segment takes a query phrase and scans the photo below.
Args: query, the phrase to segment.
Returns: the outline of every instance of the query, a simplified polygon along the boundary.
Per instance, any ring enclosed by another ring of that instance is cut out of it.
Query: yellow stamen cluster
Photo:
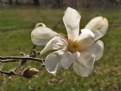
[[[84,48],[79,41],[75,41],[68,39],[67,35],[61,33],[61,35],[68,43],[68,48],[67,46],[68,50],[69,51],[73,53],[78,51],[79,52],[83,51],[84,49]]]
[[[80,43],[77,41],[68,40],[68,51],[69,51],[73,53],[78,51],[79,53],[82,49]]]

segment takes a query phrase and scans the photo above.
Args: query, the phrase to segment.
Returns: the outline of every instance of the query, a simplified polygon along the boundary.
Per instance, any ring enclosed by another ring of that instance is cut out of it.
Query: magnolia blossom
[[[40,25],[42,26],[35,26],[37,27],[33,30],[31,35],[32,41],[35,45],[45,45],[44,49],[40,52],[41,55],[51,50],[53,50],[53,52],[48,55],[45,60],[45,66],[48,72],[52,74],[56,74],[61,68],[67,69],[72,65],[75,72],[79,75],[85,77],[89,75],[92,72],[94,64],[95,61],[100,59],[102,57],[104,48],[104,45],[102,41],[98,39],[104,36],[105,35],[108,28],[108,23],[107,19],[101,16],[96,17],[91,20],[85,27],[86,28],[80,29],[82,30],[79,29],[81,16],[80,15],[76,10],[69,7],[68,7],[65,12],[64,16],[63,17],[63,21],[66,28],[67,34],[67,36],[64,36],[55,32],[43,24]],[[81,32],[80,34],[78,33]]]

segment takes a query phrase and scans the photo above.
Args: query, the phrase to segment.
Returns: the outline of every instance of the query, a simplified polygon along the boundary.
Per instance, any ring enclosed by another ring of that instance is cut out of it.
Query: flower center
[[[68,39],[67,35],[61,33],[61,37],[62,35],[63,37],[68,43],[68,48],[67,46],[68,50],[69,51],[73,53],[79,51],[77,52],[82,52],[84,50],[84,46],[82,45],[81,44],[79,41],[75,41]]]
[[[69,51],[73,53],[78,51],[79,52],[83,50],[81,49],[83,49],[78,41],[76,41],[68,40],[68,51]]]

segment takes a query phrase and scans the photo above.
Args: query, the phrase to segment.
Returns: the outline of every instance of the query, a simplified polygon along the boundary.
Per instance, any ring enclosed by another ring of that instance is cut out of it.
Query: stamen
[[[75,41],[68,39],[67,35],[61,33],[60,35],[68,42],[68,51],[72,52],[72,53],[76,52],[80,52],[84,50],[84,49],[80,42],[79,41]]]
[[[80,43],[77,41],[68,40],[68,51],[72,52],[73,53],[78,51],[78,52],[82,51],[82,49]]]

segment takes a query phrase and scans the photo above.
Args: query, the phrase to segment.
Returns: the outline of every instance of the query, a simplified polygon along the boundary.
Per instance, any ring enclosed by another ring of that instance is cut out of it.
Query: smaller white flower
[[[38,44],[42,42],[40,41],[46,38],[46,37],[49,38],[49,37],[44,35],[47,33],[49,33],[49,34],[46,35],[51,35],[50,33],[52,33],[53,36],[49,39],[52,39],[48,42],[47,43],[45,47],[40,53],[41,55],[51,50],[55,50],[46,57],[45,62],[45,66],[48,72],[55,75],[58,71],[58,70],[62,68],[67,69],[73,64],[73,68],[76,73],[81,76],[85,77],[89,75],[92,71],[95,60],[99,60],[102,57],[103,53],[104,45],[102,41],[98,39],[105,35],[106,32],[108,28],[108,23],[107,19],[101,16],[93,18],[85,27],[84,29],[81,29],[81,34],[79,34],[79,25],[81,17],[79,13],[76,10],[69,7],[68,7],[63,17],[63,21],[65,25],[67,32],[67,37],[59,35],[59,34],[54,32],[52,30],[48,30],[48,32],[39,32],[41,36],[38,36],[31,40],[37,40],[37,42],[33,41],[33,43]],[[32,37],[34,34],[35,33],[32,33]],[[48,27],[44,27],[44,29],[46,28]],[[37,39],[38,37],[38,41]]]

